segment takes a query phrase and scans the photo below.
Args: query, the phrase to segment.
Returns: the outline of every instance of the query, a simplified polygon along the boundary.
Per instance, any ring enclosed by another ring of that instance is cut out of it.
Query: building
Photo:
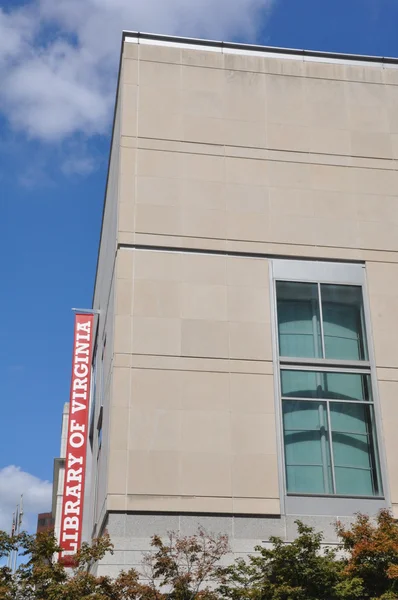
[[[114,575],[124,566],[137,566],[152,534],[175,530],[192,534],[200,523],[210,531],[228,532],[235,555],[243,555],[274,534],[293,540],[297,517],[323,530],[327,542],[334,543],[336,518],[349,521],[357,511],[375,514],[381,507],[390,507],[398,518],[398,454],[397,449],[398,339],[398,60],[348,56],[124,33],[93,307],[99,314],[93,361],[92,414],[90,436],[92,452],[90,500],[85,519],[88,538],[109,531],[116,553],[97,566],[98,573]]]
[[[67,436],[69,417],[69,403],[65,403],[63,409],[61,429],[61,435],[60,452],[59,457],[54,459],[53,474],[52,501],[52,510],[51,514],[53,520],[54,532],[57,539],[60,540],[61,517],[64,489],[65,460],[66,454]]]
[[[38,516],[37,524],[37,528],[36,533],[40,533],[54,529],[54,520],[51,512],[48,513],[39,513]]]

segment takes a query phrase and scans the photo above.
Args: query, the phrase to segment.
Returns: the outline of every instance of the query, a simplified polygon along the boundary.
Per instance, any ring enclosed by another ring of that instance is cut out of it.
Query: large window
[[[363,302],[362,286],[319,281],[295,281],[276,278],[277,324],[284,447],[284,458],[287,494],[300,495],[304,494],[321,495],[375,497],[382,495],[382,488],[375,427],[374,403]]]

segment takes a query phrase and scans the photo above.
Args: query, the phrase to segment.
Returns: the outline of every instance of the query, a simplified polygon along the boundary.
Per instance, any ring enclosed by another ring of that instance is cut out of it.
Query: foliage
[[[330,549],[320,550],[323,536],[301,522],[297,520],[298,536],[290,545],[277,537],[272,537],[270,541],[273,547],[267,548],[260,546],[256,547],[257,555],[249,556],[248,563],[241,559],[233,565],[222,570],[223,582],[219,590],[223,597],[233,600],[243,599],[252,600],[315,600],[326,599],[331,600],[337,597],[335,589],[340,579],[341,563],[337,560],[335,551]]]
[[[12,550],[18,550],[21,555],[27,558],[26,562],[20,565],[14,576],[7,567],[0,568],[0,600],[167,600],[194,600],[215,598],[206,586],[215,578],[215,566],[218,561],[228,550],[228,539],[224,536],[213,537],[200,530],[196,536],[184,537],[170,533],[167,545],[157,535],[152,538],[153,551],[146,554],[143,559],[143,567],[146,572],[146,578],[133,569],[121,572],[117,578],[113,580],[108,577],[97,577],[90,572],[90,568],[97,561],[101,560],[107,552],[112,552],[112,545],[108,536],[96,539],[91,546],[85,543],[76,555],[73,568],[68,569],[56,559],[60,549],[52,532],[39,533],[34,537],[25,533],[12,537],[0,531],[0,558],[5,557]],[[167,587],[167,592],[160,591],[163,587]]]
[[[220,561],[227,558],[230,551],[227,536],[213,536],[200,529],[196,535],[187,536],[171,533],[165,539],[153,535],[150,552],[144,554],[140,574],[135,570],[123,571],[114,579],[92,575],[93,565],[113,549],[108,535],[95,540],[91,546],[84,544],[76,556],[74,567],[70,570],[56,560],[59,548],[53,534],[48,532],[30,536],[25,533],[12,537],[0,531],[0,559],[4,559],[10,551],[17,549],[25,561],[13,575],[7,567],[0,567],[0,600],[398,600],[398,525],[389,511],[381,511],[376,519],[363,515],[358,515],[350,528],[338,523],[337,534],[341,543],[339,548],[332,549],[324,546],[322,534],[297,520],[298,535],[293,542],[287,543],[276,537],[271,538],[269,545],[256,547],[256,552],[245,560],[239,559],[229,566],[220,566]]]
[[[355,523],[349,528],[345,528],[340,522],[338,526],[338,533],[348,557],[345,563],[344,574],[346,579],[355,580],[361,584],[362,588],[361,598],[366,598],[388,600],[398,598],[398,525],[396,521],[388,510],[382,510],[374,521],[368,515],[358,514]]]
[[[0,600],[74,600],[78,598],[84,599],[89,598],[93,600],[105,600],[112,596],[106,596],[103,592],[107,587],[107,578],[97,578],[88,573],[87,567],[93,561],[101,559],[112,547],[107,536],[95,541],[91,547],[85,544],[76,557],[76,565],[72,570],[72,575],[69,574],[64,565],[57,561],[57,556],[60,549],[52,532],[39,533],[35,536],[31,536],[25,533],[13,537],[7,536],[3,531],[0,540],[0,555],[5,556],[9,550],[18,550],[20,555],[27,558],[18,568],[14,576],[6,566],[2,568],[0,574]]]
[[[224,569],[222,573],[222,582],[219,591],[222,597],[233,600],[398,600],[398,525],[389,510],[382,510],[375,520],[366,515],[358,514],[350,527],[346,527],[339,522],[336,529],[340,545],[338,550],[322,547],[322,535],[297,520],[298,537],[288,545],[278,538],[271,538],[272,548],[256,547],[257,555],[249,556],[248,561],[239,560],[233,565]]]
[[[167,597],[173,600],[193,600],[197,598],[212,600],[216,598],[215,593],[208,586],[218,581],[217,565],[221,558],[229,552],[229,545],[227,536],[223,535],[213,536],[206,533],[203,529],[199,529],[197,535],[184,537],[174,533],[169,533],[167,545],[159,536],[153,536],[151,544],[155,551],[144,555],[143,562],[144,568],[153,589],[168,587]]]

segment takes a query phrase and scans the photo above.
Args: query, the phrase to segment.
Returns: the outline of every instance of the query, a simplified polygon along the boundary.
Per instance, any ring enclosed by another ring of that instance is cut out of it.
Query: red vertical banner
[[[90,314],[75,314],[74,342],[73,349],[68,431],[65,463],[63,500],[59,544],[62,548],[58,559],[66,564],[73,564],[73,556],[81,545],[86,459],[88,428],[92,358],[92,343],[94,323],[94,316]]]

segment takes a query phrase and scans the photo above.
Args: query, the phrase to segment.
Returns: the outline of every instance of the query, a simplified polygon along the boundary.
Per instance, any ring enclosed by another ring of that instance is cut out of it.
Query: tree
[[[159,536],[152,536],[152,550],[143,557],[143,573],[139,573],[133,569],[121,572],[117,578],[113,580],[108,577],[98,577],[90,573],[90,567],[97,561],[102,559],[107,552],[112,552],[112,545],[107,535],[94,541],[92,545],[84,544],[76,555],[73,567],[68,570],[56,559],[60,549],[52,532],[45,532],[32,536],[25,533],[12,537],[0,531],[0,559],[5,557],[11,550],[16,550],[28,560],[19,566],[14,575],[7,567],[0,568],[0,600],[193,600],[201,598],[216,599],[207,586],[214,580],[216,563],[228,550],[228,541],[226,536],[211,536],[200,530],[196,536],[183,537],[174,533],[169,533],[168,542],[164,543]],[[168,592],[160,591],[166,587]]]
[[[291,544],[287,544],[277,537],[271,538],[272,548],[256,547],[258,554],[249,556],[247,561],[239,560],[233,565],[222,570],[222,582],[219,591],[222,596],[232,600],[398,600],[398,524],[388,510],[382,510],[375,520],[366,515],[358,514],[349,528],[338,522],[337,533],[340,543],[338,550],[322,547],[322,535],[297,520],[298,536]]]
[[[347,556],[343,573],[345,581],[356,582],[360,598],[370,598],[374,600],[389,600],[398,598],[398,525],[396,521],[388,510],[382,510],[374,521],[368,515],[358,514],[355,523],[349,528],[345,528],[340,522],[337,529],[339,537]]]
[[[203,529],[199,528],[198,533],[192,536],[184,536],[174,533],[169,533],[167,545],[159,536],[153,536],[151,546],[155,550],[144,555],[143,562],[144,570],[153,589],[161,588],[168,588],[167,597],[173,600],[194,600],[199,598],[213,600],[217,598],[214,589],[219,577],[217,567],[219,562],[229,551],[229,544],[227,535],[212,536],[206,533]]]
[[[0,558],[5,556],[12,550],[18,550],[21,556],[27,557],[27,561],[21,564],[13,575],[7,567],[2,568],[0,574],[0,600],[72,600],[89,598],[93,600],[106,600],[113,597],[108,594],[112,582],[107,578],[95,577],[88,572],[88,566],[93,561],[100,560],[108,551],[112,551],[112,546],[107,536],[94,541],[91,547],[84,543],[76,558],[75,564],[70,575],[63,564],[58,562],[56,557],[60,550],[52,532],[45,532],[32,536],[24,533],[11,537],[1,531],[0,538]]]
[[[108,552],[112,552],[112,545],[108,536],[95,540],[91,546],[84,544],[76,556],[74,567],[70,570],[56,560],[59,548],[53,534],[48,532],[30,536],[25,533],[12,537],[0,531],[0,560],[16,548],[26,560],[13,575],[7,567],[0,568],[0,600],[398,600],[398,525],[388,510],[383,510],[375,520],[365,515],[358,515],[350,528],[338,523],[337,534],[341,543],[339,549],[331,549],[324,545],[322,534],[297,520],[298,536],[293,542],[287,543],[277,537],[271,538],[269,547],[258,546],[255,553],[245,560],[239,559],[229,566],[220,566],[220,561],[230,553],[227,535],[210,535],[200,528],[196,535],[186,536],[171,532],[166,539],[153,535],[150,551],[143,556],[142,570],[122,571],[116,579],[92,575],[92,566]]]
[[[245,599],[250,600],[332,600],[337,597],[336,592],[336,586],[340,580],[341,564],[336,555],[336,551],[327,548],[321,551],[321,545],[323,538],[322,533],[316,533],[314,529],[305,525],[300,521],[296,521],[299,536],[291,543],[285,543],[281,538],[275,537],[269,538],[273,548],[267,548],[259,545],[255,549],[258,554],[249,556],[247,561],[240,559],[236,561],[234,565],[220,570],[220,575],[222,582],[219,591],[223,597],[233,600]]]

